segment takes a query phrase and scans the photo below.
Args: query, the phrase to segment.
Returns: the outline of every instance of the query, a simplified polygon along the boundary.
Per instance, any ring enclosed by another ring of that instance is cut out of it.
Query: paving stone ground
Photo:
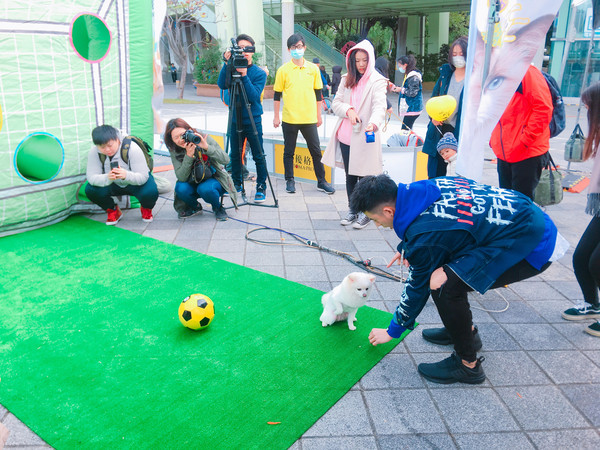
[[[588,322],[570,322],[562,320],[560,313],[583,299],[572,270],[572,252],[590,218],[584,214],[585,194],[565,193],[563,203],[545,208],[572,247],[564,257],[539,276],[484,295],[474,294],[471,298],[474,320],[478,325],[483,342],[484,368],[488,379],[481,386],[439,385],[425,381],[417,372],[417,363],[439,361],[452,350],[425,342],[421,336],[422,329],[440,326],[441,322],[431,301],[419,317],[420,326],[366,375],[291,447],[295,450],[432,448],[451,449],[561,449],[565,448],[600,449],[600,340],[583,332]],[[271,177],[279,203],[278,209],[244,206],[237,211],[228,211],[233,220],[218,223],[209,211],[189,219],[179,220],[172,206],[172,194],[161,197],[154,210],[155,220],[150,224],[141,223],[138,210],[127,211],[118,226],[137,233],[214,256],[326,291],[356,268],[342,258],[302,247],[262,246],[244,239],[246,232],[256,227],[245,222],[277,227],[317,241],[321,244],[363,258],[372,258],[374,264],[381,267],[393,256],[398,240],[392,231],[377,228],[372,224],[360,231],[338,225],[346,211],[347,199],[343,185],[331,197],[318,191],[313,183],[297,183],[297,194],[287,194],[283,179]],[[203,103],[188,105],[165,105],[163,117],[183,117],[201,129],[209,116],[226,118],[227,111],[219,100],[195,97],[190,86],[185,96]],[[12,431],[6,446],[11,449],[49,448],[46,444],[6,409],[0,406],[0,421]],[[369,306],[391,312],[395,310],[401,290],[399,283],[379,278]],[[568,167],[563,158],[564,144],[575,123],[576,106],[569,104],[567,130],[551,141],[553,159],[563,168]],[[266,100],[263,124],[266,137],[280,133],[272,128],[272,101]],[[482,181],[497,186],[495,166],[487,160]],[[573,164],[571,169],[590,173],[590,162]],[[423,135],[427,117],[421,116],[416,123],[416,131]],[[174,88],[167,85],[165,98],[175,98]],[[156,165],[169,164],[168,158],[158,157]],[[332,129],[335,119],[328,116],[326,128]],[[254,186],[248,181],[245,188],[253,194]],[[104,215],[95,215],[92,219],[104,221]],[[269,191],[266,204],[273,199]],[[174,181],[173,173],[165,174]]]

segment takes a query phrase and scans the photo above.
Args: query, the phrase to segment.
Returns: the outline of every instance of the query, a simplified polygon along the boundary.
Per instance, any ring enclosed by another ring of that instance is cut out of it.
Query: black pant
[[[600,217],[594,216],[582,236],[577,246],[573,255],[573,264],[574,272],[583,294],[584,300],[593,305],[598,305],[599,302],[598,291],[600,287]]]
[[[435,303],[443,323],[452,339],[457,355],[467,362],[472,362],[476,360],[476,352],[474,346],[472,328],[472,315],[469,304],[467,293],[474,290],[465,283],[450,269],[444,266],[444,270],[449,279],[440,289],[431,291],[431,295]],[[526,261],[522,260],[502,274],[491,287],[491,289],[500,287],[538,275],[549,267],[551,263],[547,263],[538,271]]]
[[[548,152],[544,154],[529,158],[518,162],[512,163],[497,159],[497,169],[499,177],[499,186],[502,188],[511,189],[522,193],[533,200],[534,198],[534,192],[538,184],[542,170],[548,163]]]
[[[437,153],[433,156],[429,156],[427,166],[428,179],[439,177],[446,176],[447,172],[447,165],[443,158]]]
[[[85,192],[88,199],[105,210],[110,209],[115,209],[116,205],[112,196],[130,195],[135,197],[143,208],[152,209],[155,205],[158,198],[158,192],[156,183],[152,174],[150,174],[148,180],[142,185],[129,185],[122,187],[114,183],[106,186],[94,186],[88,183],[85,188]]]
[[[321,160],[322,156],[320,146],[320,141],[318,135],[317,124],[293,124],[282,122],[282,128],[284,139],[284,150],[283,161],[284,165],[285,179],[289,180],[294,178],[294,157],[297,139],[298,131],[302,133],[313,161],[313,166],[316,177],[319,182],[325,181],[325,170]]]
[[[416,115],[405,115],[402,124],[403,124],[402,129],[405,130],[412,130],[414,123],[417,119],[420,116]]]
[[[346,177],[346,188],[348,200],[348,204],[350,205],[350,198],[353,191],[360,178],[359,176],[351,175],[348,174],[349,160],[350,146],[340,142],[341,151]],[[351,212],[357,213],[355,210]]]

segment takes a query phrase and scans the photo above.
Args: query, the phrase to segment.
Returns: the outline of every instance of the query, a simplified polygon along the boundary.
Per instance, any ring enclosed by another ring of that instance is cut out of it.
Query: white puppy
[[[375,276],[360,272],[355,272],[346,276],[342,282],[331,291],[322,296],[323,312],[320,318],[323,327],[328,326],[339,320],[343,320],[347,314],[347,322],[350,330],[355,330],[354,321],[356,321],[356,313],[359,307],[363,306],[369,298],[375,281]],[[344,316],[338,317],[343,314]]]

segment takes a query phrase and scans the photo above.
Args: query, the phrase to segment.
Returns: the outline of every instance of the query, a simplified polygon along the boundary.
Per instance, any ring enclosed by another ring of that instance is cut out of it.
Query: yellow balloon
[[[444,95],[431,98],[427,101],[426,106],[426,110],[429,116],[436,121],[443,122],[449,118],[453,113],[456,109],[457,103],[456,99],[452,96],[448,95]]]

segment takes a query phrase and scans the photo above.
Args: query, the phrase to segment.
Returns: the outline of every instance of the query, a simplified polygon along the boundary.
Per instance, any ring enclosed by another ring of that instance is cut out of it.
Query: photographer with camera
[[[221,204],[221,197],[226,191],[237,208],[236,191],[232,180],[224,167],[229,161],[229,157],[212,137],[201,134],[181,118],[171,119],[167,124],[164,136],[164,142],[169,150],[177,180],[175,187],[176,198],[174,204],[180,218],[190,217],[201,212],[203,207],[196,201],[201,198],[212,206],[213,211],[217,220],[222,221],[227,220],[228,216]],[[178,206],[183,202],[185,206]]]
[[[236,114],[231,114],[232,119],[230,128],[228,132],[230,143],[231,168],[233,181],[237,191],[241,193],[243,184],[242,169],[242,150],[244,138],[249,143],[257,172],[257,181],[254,201],[258,203],[264,202],[266,198],[266,189],[267,169],[263,152],[262,111],[261,95],[265,87],[267,75],[263,69],[253,64],[252,57],[255,51],[255,41],[249,36],[241,33],[232,44],[231,48],[224,53],[223,57],[226,62],[220,72],[217,84],[222,89],[229,89],[232,77],[240,78],[250,106],[251,118],[246,107],[242,107],[244,103],[242,92],[236,93],[229,103],[230,109],[240,108],[242,123],[238,125]],[[237,126],[241,125],[241,133],[237,133]],[[252,120],[256,129],[256,134],[253,130]]]
[[[102,125],[92,129],[92,138],[94,146],[89,152],[87,165],[86,176],[88,183],[85,189],[85,193],[89,200],[96,204],[106,211],[108,215],[106,225],[114,225],[120,220],[122,213],[119,207],[114,201],[113,196],[127,195],[134,196],[140,202],[142,219],[145,222],[153,222],[152,210],[158,198],[158,191],[156,183],[152,175],[144,152],[131,137],[123,138],[117,129],[109,125]],[[127,151],[123,148],[126,144]]]

